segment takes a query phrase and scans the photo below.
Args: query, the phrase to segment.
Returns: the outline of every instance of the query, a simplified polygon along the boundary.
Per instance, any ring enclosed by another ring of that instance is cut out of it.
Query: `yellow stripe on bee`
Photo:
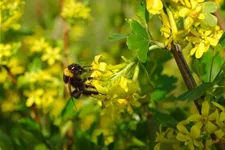
[[[67,69],[69,68],[65,68],[64,71],[64,73],[66,76],[73,77],[73,74]]]

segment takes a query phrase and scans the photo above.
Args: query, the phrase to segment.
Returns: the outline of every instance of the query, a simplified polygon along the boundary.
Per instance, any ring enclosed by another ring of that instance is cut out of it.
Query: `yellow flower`
[[[218,115],[218,111],[216,110],[212,113],[210,115],[210,107],[209,102],[205,100],[202,104],[201,115],[199,114],[195,114],[189,117],[188,118],[187,120],[191,122],[196,122],[196,124],[201,124],[199,125],[204,126],[204,130],[205,130],[209,133],[213,133],[217,128],[217,126],[213,123],[216,119]]]
[[[196,28],[192,28],[190,31],[190,33],[193,35],[188,35],[186,38],[187,41],[191,42],[194,46],[191,51],[190,54],[191,55],[195,54],[196,59],[197,58],[201,58],[204,52],[208,51],[209,47],[211,46],[215,47],[217,44],[219,40],[222,35],[222,29],[221,31],[217,25],[216,27],[215,27],[211,29],[207,29],[207,30],[203,28],[199,28],[199,27],[195,29]]]
[[[220,112],[219,113],[217,116],[216,123],[219,127],[217,131],[214,132],[214,133],[219,140],[223,138],[225,138],[225,107],[215,102],[212,102],[214,106],[216,106]]]
[[[1,104],[1,111],[4,112],[10,112],[15,110],[18,105],[20,101],[20,99],[19,94],[13,91],[7,91],[6,93],[7,97]]]
[[[146,0],[147,8],[148,11],[152,14],[160,14],[163,8],[163,5],[161,0]]]
[[[178,31],[176,23],[176,21],[173,14],[171,10],[167,8],[166,10],[167,14],[163,11],[161,11],[161,15],[162,25],[161,29],[160,29],[162,34],[165,38],[164,44],[169,50],[171,47],[171,43],[173,42],[177,43],[176,42],[179,36],[178,35]]]
[[[180,122],[177,126],[178,131],[179,131],[176,137],[179,141],[183,142],[185,143],[183,144],[188,146],[190,150],[194,150],[196,145],[197,148],[198,147],[203,147],[203,145],[200,138],[200,134],[202,125],[199,123],[196,124],[191,127],[190,132],[187,130],[185,126],[181,123]]]
[[[189,30],[192,25],[197,22],[199,22],[199,20],[201,20],[205,19],[205,17],[203,13],[201,13],[202,11],[203,5],[200,3],[205,0],[201,0],[197,1],[195,0],[192,0],[188,1],[181,1],[181,4],[183,5],[180,5],[177,7],[178,13],[179,16],[183,18],[184,18],[184,28],[185,30]]]
[[[8,57],[11,56],[11,45],[9,44],[1,44],[0,42],[0,51],[1,49],[0,54],[0,58],[2,58],[4,56]]]
[[[56,94],[57,96],[57,91],[56,90],[58,89],[49,89],[51,90],[46,90],[44,95],[42,97],[41,102],[41,106],[45,107],[49,107],[53,102],[55,99]]]
[[[24,67],[19,65],[19,62],[17,58],[14,57],[10,59],[8,64],[8,68],[9,67],[11,72],[15,75],[16,74],[20,74],[24,72]]]
[[[65,0],[63,6],[62,13],[61,11],[61,16],[71,23],[72,24],[74,24],[76,19],[89,19],[90,17],[90,8],[85,6],[82,2],[78,2],[74,0]]]
[[[159,132],[156,132],[156,140],[155,138],[156,145],[154,146],[154,150],[160,150],[161,148],[161,144],[166,143],[166,141],[175,140],[174,130],[171,128],[166,128],[168,129],[164,132],[163,133],[162,129],[160,125]]]
[[[44,51],[47,47],[48,49],[49,45],[46,41],[45,38],[41,37],[43,38],[37,39],[33,39],[35,40],[30,42],[32,42],[31,52],[39,52]]]
[[[39,107],[40,107],[42,103],[42,101],[41,97],[43,96],[44,92],[44,90],[42,89],[36,89],[38,90],[28,91],[24,91],[24,95],[28,97],[26,102],[26,106],[29,107],[30,107],[34,104],[36,104],[38,108]]]
[[[50,66],[54,64],[57,60],[60,61],[62,56],[61,57],[60,51],[61,53],[61,49],[58,47],[55,48],[49,47],[45,50],[47,51],[42,55],[41,60],[43,61],[47,61]]]
[[[133,81],[130,81],[126,78],[123,76],[122,76],[120,80],[120,83],[119,84],[121,88],[125,90],[125,92],[128,92],[128,85],[129,81],[131,83]]]
[[[20,24],[18,23],[20,18],[21,18],[23,11],[24,1],[22,0],[1,0],[0,3],[0,13],[1,11],[0,20],[0,30],[5,31],[12,29],[16,30],[20,28]]]

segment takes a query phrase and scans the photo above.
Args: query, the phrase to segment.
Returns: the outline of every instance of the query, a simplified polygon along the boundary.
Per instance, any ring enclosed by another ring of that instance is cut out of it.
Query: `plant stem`
[[[181,74],[185,83],[186,87],[189,89],[195,88],[197,85],[192,75],[188,65],[182,53],[181,49],[179,45],[172,44],[171,51],[178,66]],[[198,102],[197,103],[198,99],[194,101],[195,104],[199,112],[201,111],[201,106]]]
[[[219,8],[214,14],[217,18],[218,19],[218,23],[221,29],[225,31],[225,23],[224,19],[219,10]]]
[[[191,73],[188,65],[182,53],[181,48],[178,44],[172,44],[171,51],[178,66],[181,74],[185,83],[187,88],[190,89],[195,88],[197,85]],[[223,142],[224,141],[219,141],[221,142],[215,143],[216,150],[225,150],[225,146]],[[199,102],[204,99],[201,97],[195,100],[194,101],[194,102],[199,112],[201,112],[201,104]],[[211,134],[212,139],[214,139],[216,138],[214,134]]]

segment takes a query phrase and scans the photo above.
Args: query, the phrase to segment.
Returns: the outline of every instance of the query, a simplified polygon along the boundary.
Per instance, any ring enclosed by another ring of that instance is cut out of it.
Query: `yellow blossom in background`
[[[28,83],[30,84],[39,83],[39,84],[43,83],[47,81],[52,81],[53,77],[46,71],[42,70],[43,71],[39,71],[33,72],[35,71],[29,72],[25,72],[24,76],[21,79],[24,84]]]
[[[37,90],[29,91],[24,91],[24,95],[28,97],[26,101],[26,106],[29,107],[30,107],[34,104],[38,107],[40,107],[42,103],[42,97],[44,93],[44,90],[42,89],[35,89]]]
[[[158,150],[163,149],[161,145],[165,144],[166,142],[170,140],[173,141],[171,140],[176,140],[176,138],[174,132],[175,130],[171,128],[167,128],[167,130],[163,132],[161,126],[160,127],[158,132],[156,132],[156,137],[155,141],[156,143],[154,147],[154,150]]]
[[[1,111],[4,112],[9,112],[14,111],[20,102],[20,98],[18,94],[19,93],[17,93],[14,91],[7,91],[5,94],[7,95],[7,99],[3,101],[3,103],[1,105]]]
[[[60,98],[58,97],[53,100],[56,101],[51,104],[52,108],[51,110],[50,108],[50,115],[56,118],[57,116],[58,118],[58,114],[59,116],[61,112],[65,105],[65,100],[62,98]]]
[[[89,19],[90,17],[90,8],[84,5],[84,3],[76,1],[77,0],[65,0],[63,4],[62,13],[61,11],[61,16],[71,23],[72,24],[74,24],[76,19]]]
[[[30,44],[31,44],[31,52],[39,52],[44,51],[47,47],[48,49],[49,45],[46,41],[45,38],[41,37],[43,38],[38,39],[34,39],[34,41],[32,40]]]
[[[0,64],[7,64],[7,61],[6,61],[12,54],[12,46],[9,44],[4,44],[0,43]]]
[[[81,25],[76,25],[72,26],[70,31],[71,39],[72,40],[76,41],[80,39],[85,33],[85,27]]]
[[[23,12],[24,0],[1,0],[0,3],[0,13],[1,11],[0,20],[0,31],[6,31],[10,29],[18,30],[20,28],[20,24],[18,23],[21,17]]]
[[[82,130],[86,130],[90,129],[91,126],[96,119],[96,118],[95,114],[88,114],[90,115],[85,115],[87,116],[82,117],[81,124],[81,128]]]
[[[6,82],[8,75],[7,70],[3,69],[2,69],[0,71],[0,83],[2,84]]]
[[[224,4],[224,0],[213,0],[219,7],[223,5]]]
[[[50,66],[54,64],[56,61],[60,61],[62,57],[60,53],[61,53],[61,49],[58,47],[54,48],[50,47],[48,47],[43,55],[42,54],[41,60],[43,61],[47,61],[47,62]]]
[[[57,95],[57,91],[54,89],[48,89],[50,90],[46,90],[42,97],[41,102],[41,106],[45,107],[49,107],[54,101]]]
[[[24,67],[19,64],[19,60],[16,58],[14,57],[10,59],[8,64],[8,68],[9,67],[11,72],[15,75],[16,74],[20,74],[24,72]]]

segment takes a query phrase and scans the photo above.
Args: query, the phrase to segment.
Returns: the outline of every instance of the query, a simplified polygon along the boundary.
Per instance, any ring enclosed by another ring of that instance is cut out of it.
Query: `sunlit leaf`
[[[191,66],[192,66],[193,71],[194,71],[199,78],[202,79],[206,71],[206,64],[205,63],[198,60],[199,59],[194,59],[194,61]]]
[[[138,59],[143,62],[145,62],[147,59],[148,48],[149,46],[148,34],[146,30],[140,23],[135,20],[130,20],[130,24],[132,32],[127,38],[127,44],[129,49],[132,50],[136,50]]]
[[[110,40],[119,40],[127,38],[127,36],[129,35],[125,34],[114,33],[107,38]]]
[[[187,100],[191,101],[195,100],[200,97],[206,92],[212,88],[213,84],[209,82],[205,83],[204,83],[200,85],[195,88],[191,89],[179,96],[177,98],[178,101],[182,101]]]

